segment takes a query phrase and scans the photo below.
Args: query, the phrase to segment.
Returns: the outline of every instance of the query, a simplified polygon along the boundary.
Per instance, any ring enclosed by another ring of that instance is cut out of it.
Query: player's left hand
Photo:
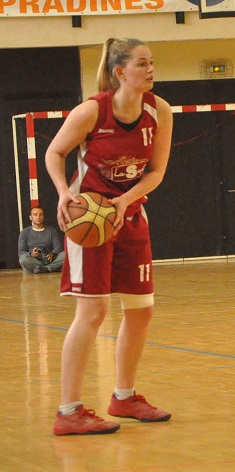
[[[116,235],[123,225],[124,223],[124,216],[127,206],[123,197],[123,194],[122,196],[113,198],[114,199],[109,199],[109,203],[113,205],[116,209],[116,218],[114,222],[114,234],[112,235],[116,236]]]

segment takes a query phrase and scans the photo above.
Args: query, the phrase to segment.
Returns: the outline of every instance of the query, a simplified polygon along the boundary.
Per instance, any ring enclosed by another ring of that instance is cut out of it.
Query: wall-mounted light
[[[203,61],[200,65],[200,74],[201,78],[220,78],[233,77],[233,64],[231,60],[225,59],[217,59],[215,60],[207,60]]]

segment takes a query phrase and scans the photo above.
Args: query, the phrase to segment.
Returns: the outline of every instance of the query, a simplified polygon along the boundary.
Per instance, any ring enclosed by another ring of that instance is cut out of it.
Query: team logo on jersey
[[[107,160],[103,161],[104,166],[100,167],[101,172],[104,177],[113,181],[127,181],[133,179],[135,179],[143,174],[146,164],[146,159],[140,159],[133,157],[126,156],[122,156],[116,160]]]
[[[138,177],[143,174],[144,168],[145,168],[145,164],[141,166],[135,164],[131,164],[127,166],[119,166],[113,167],[111,173],[111,177],[113,181],[125,181],[137,178]]]

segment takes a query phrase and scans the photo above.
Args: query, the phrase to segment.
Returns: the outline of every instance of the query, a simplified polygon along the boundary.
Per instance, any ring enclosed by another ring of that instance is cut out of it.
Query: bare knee
[[[99,329],[106,315],[108,310],[108,306],[109,298],[107,297],[78,297],[77,302],[75,317],[84,323],[91,326],[96,329]]]

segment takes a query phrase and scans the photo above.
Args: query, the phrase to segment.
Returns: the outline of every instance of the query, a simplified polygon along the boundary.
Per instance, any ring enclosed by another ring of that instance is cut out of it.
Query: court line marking
[[[177,350],[179,351],[191,353],[216,357],[220,357],[224,358],[235,359],[235,355],[226,354],[222,353],[210,352],[193,349],[181,347],[162,344],[150,341],[147,341],[146,344],[147,345],[158,347],[165,349]],[[0,321],[4,321],[21,324],[22,325],[37,327],[41,327],[46,329],[50,329],[60,331],[68,331],[68,329],[66,328],[53,326],[34,323],[27,322],[19,320],[7,318],[4,318],[0,317]],[[117,336],[110,335],[106,335],[98,334],[97,337],[100,337],[110,339],[117,339]]]

